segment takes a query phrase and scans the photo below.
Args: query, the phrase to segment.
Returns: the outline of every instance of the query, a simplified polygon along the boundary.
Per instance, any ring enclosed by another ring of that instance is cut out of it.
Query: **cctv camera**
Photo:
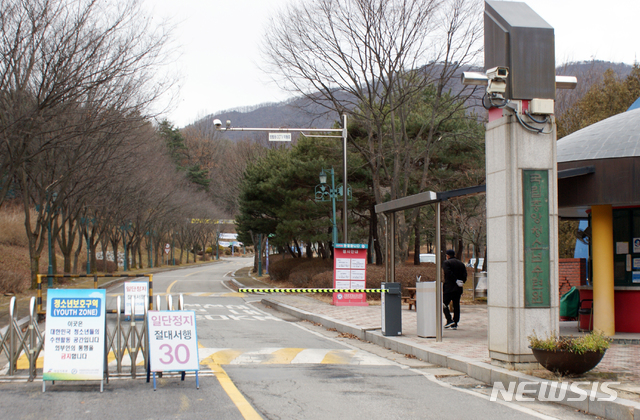
[[[489,79],[486,91],[489,94],[500,94],[500,95],[506,92],[506,82],[503,80]]]
[[[218,119],[214,119],[213,122],[213,123],[216,128],[220,128],[222,126],[222,122]]]
[[[494,67],[486,71],[486,75],[488,80],[488,83],[486,91],[488,94],[502,96],[502,94],[506,92],[506,80],[508,76],[508,68],[504,67]]]
[[[504,67],[494,67],[486,71],[486,74],[489,80],[505,80],[508,76],[508,68]]]

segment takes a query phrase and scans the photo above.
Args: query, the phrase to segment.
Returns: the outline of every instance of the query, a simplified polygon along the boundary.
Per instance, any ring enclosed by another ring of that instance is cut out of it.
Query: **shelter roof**
[[[557,163],[585,160],[630,157],[640,156],[640,107],[611,117],[589,126],[560,139],[557,143]]]

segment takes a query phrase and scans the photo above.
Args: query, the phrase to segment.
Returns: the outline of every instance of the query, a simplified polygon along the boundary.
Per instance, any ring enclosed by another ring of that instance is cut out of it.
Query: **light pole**
[[[47,196],[47,203],[46,212],[48,216],[48,259],[49,257],[48,266],[48,282],[47,284],[49,288],[53,287],[53,268],[52,263],[53,259],[52,238],[52,224],[51,205],[51,201],[55,202],[57,197],[57,193],[55,191],[52,195],[52,201]]]
[[[258,234],[258,242],[257,246],[258,258],[258,277],[262,277],[262,257],[261,246],[262,234]]]
[[[219,226],[218,226],[216,234],[216,259],[218,262],[219,258],[219,236],[220,238]]]
[[[153,240],[151,231],[149,231],[145,234],[147,234],[148,240],[150,247],[150,255],[149,253],[150,259],[150,267],[148,268],[152,268],[154,267],[153,260],[153,247],[152,240]]]
[[[86,274],[90,274],[91,272],[90,258],[91,254],[90,241],[88,227],[89,223],[93,222],[96,220],[95,219],[87,217],[81,217],[80,219],[80,223],[84,226],[86,241],[87,253]]]
[[[315,190],[315,201],[327,201],[331,200],[333,213],[332,214],[332,241],[334,248],[336,243],[338,243],[338,237],[336,221],[336,197],[338,193],[335,187],[335,177],[333,168],[329,169],[331,176],[331,188],[327,184],[327,175],[323,167],[319,176],[320,184],[316,185]]]
[[[174,248],[175,238],[175,231],[172,236],[172,246],[171,251],[173,264],[171,265],[175,266],[175,252]]]
[[[123,241],[124,251],[123,268],[125,272],[128,270],[128,263],[127,242],[127,233],[128,231],[131,227],[131,222],[129,222],[129,223],[122,226],[121,228],[123,232]]]
[[[226,127],[222,127],[222,122],[218,119],[214,119],[213,122],[216,130],[221,131],[263,131],[276,133],[277,132],[286,132],[284,133],[298,132],[306,137],[331,138],[341,138],[343,143],[343,190],[348,190],[347,181],[347,116],[343,114],[343,128],[339,129],[322,129],[300,128],[239,128],[231,127],[231,121],[226,120]],[[343,242],[348,243],[347,221],[348,217],[347,206],[347,200],[344,200],[343,211]],[[321,133],[340,133],[340,135],[326,135]],[[310,133],[319,133],[311,136],[305,134],[305,132]]]

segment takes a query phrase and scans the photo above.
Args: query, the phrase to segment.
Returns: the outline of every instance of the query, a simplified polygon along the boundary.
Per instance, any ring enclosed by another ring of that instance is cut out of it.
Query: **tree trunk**
[[[414,233],[415,237],[414,244],[414,265],[420,265],[420,243],[420,220],[419,213],[417,217],[416,216],[416,221],[414,225]]]
[[[57,226],[57,220],[52,224],[51,233],[51,248],[52,256],[51,254],[52,260],[51,258],[52,272],[55,274],[59,273],[58,272],[57,268],[56,247],[56,241],[57,243],[56,236],[56,232],[58,231]]]
[[[72,264],[71,257],[76,236],[76,230],[74,220],[69,219],[61,225],[59,234],[56,239],[58,240],[58,245],[64,258],[63,273],[71,273]],[[68,224],[68,230],[65,228]]]
[[[115,272],[119,272],[119,253],[118,255],[119,240],[120,238],[118,233],[114,234],[116,235],[111,235],[110,238],[110,242],[113,249],[114,254],[115,268]]]
[[[297,258],[297,256],[294,251],[289,245],[288,243],[286,246],[286,248],[289,253],[293,258]]]
[[[461,236],[458,237],[456,253],[456,258],[457,258],[462,261],[463,259],[462,255],[464,248],[463,241]]]
[[[378,220],[378,216],[374,211],[374,217],[372,217],[372,222],[373,224],[372,229],[374,237],[373,238],[373,244],[375,252],[375,261],[376,265],[380,266],[384,264],[384,258],[380,242],[379,227]],[[374,209],[375,204],[371,205]]]
[[[90,260],[90,272],[93,273],[97,271],[97,265],[96,250],[99,238],[96,231],[98,229],[94,226],[92,230],[89,238],[90,250],[89,254]]]
[[[78,236],[79,240],[78,246],[74,254],[73,268],[73,272],[74,274],[78,274],[79,262],[79,256],[82,250],[83,244],[84,241],[82,235],[82,231],[81,233],[80,231]],[[78,224],[78,226],[78,231],[80,228]]]
[[[37,278],[36,273],[40,272],[39,271],[39,267],[40,257],[38,256],[31,256],[31,251],[30,254],[30,261],[31,275],[32,273],[31,280],[31,288],[36,290],[37,286]]]

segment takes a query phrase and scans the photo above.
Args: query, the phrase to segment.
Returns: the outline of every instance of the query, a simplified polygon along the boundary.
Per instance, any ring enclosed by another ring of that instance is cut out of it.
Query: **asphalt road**
[[[15,419],[47,418],[54,419],[88,418],[105,419],[274,419],[476,419],[593,418],[555,405],[521,405],[488,401],[486,387],[464,375],[404,356],[274,311],[260,303],[260,296],[237,294],[226,285],[235,271],[251,262],[247,259],[236,258],[209,265],[154,274],[154,293],[184,294],[185,309],[195,311],[198,331],[199,355],[201,362],[200,389],[196,389],[194,376],[189,374],[184,382],[174,375],[165,375],[159,379],[157,391],[142,379],[112,379],[101,394],[97,383],[65,383],[47,384],[47,393],[42,393],[42,383],[0,383],[0,418]],[[108,290],[110,305],[122,286]]]

